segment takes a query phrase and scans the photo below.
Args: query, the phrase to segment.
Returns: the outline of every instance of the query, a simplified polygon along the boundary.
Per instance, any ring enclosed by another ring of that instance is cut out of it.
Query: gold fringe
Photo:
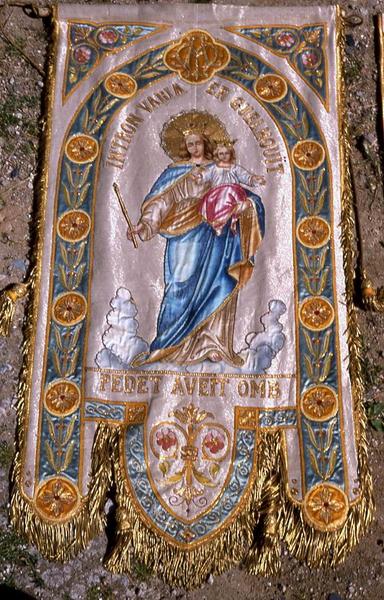
[[[269,505],[263,506],[265,499],[275,496],[273,470],[277,465],[280,446],[278,434],[267,433],[258,442],[258,455],[262,461],[261,476],[257,478],[249,497],[232,523],[214,538],[190,550],[182,549],[168,542],[145,523],[140,513],[136,508],[125,483],[125,475],[121,453],[121,443],[115,437],[114,461],[117,505],[117,528],[116,536],[110,556],[106,560],[105,567],[115,573],[134,572],[135,563],[139,562],[154,574],[170,585],[189,589],[202,585],[210,574],[219,574],[244,560],[247,552],[254,542],[254,531],[264,514],[261,510],[269,511]],[[272,564],[280,558],[273,553]],[[119,435],[124,436],[124,428]]]
[[[19,485],[13,490],[10,514],[11,521],[19,534],[27,538],[29,542],[35,545],[42,555],[49,560],[67,561],[87,546],[90,541],[104,530],[106,520],[104,510],[105,501],[112,484],[111,449],[114,431],[106,424],[100,424],[97,430],[94,441],[92,470],[88,495],[83,501],[75,516],[63,523],[52,523],[40,517],[30,500],[22,494]]]
[[[11,327],[15,313],[16,305],[18,299],[24,297],[27,293],[28,288],[26,284],[13,284],[6,289],[4,289],[0,294],[0,336],[9,337]]]

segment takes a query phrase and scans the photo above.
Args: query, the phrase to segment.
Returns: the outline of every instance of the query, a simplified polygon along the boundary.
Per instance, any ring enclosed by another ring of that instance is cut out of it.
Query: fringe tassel
[[[37,548],[42,555],[49,560],[67,561],[87,546],[90,541],[104,530],[106,518],[104,511],[104,507],[108,491],[111,487],[112,481],[111,449],[113,445],[114,432],[108,425],[100,424],[94,439],[93,452],[93,461],[91,479],[88,496],[75,516],[66,522],[60,523],[51,523],[39,516],[29,499],[24,496],[20,490],[19,485],[13,492],[10,511],[10,518],[16,530]]]
[[[269,434],[268,444],[261,448],[257,479],[262,487],[262,491],[258,511],[258,521],[254,531],[254,542],[247,554],[245,566],[250,574],[262,576],[272,576],[277,574],[280,569],[281,563],[280,541],[277,528],[277,518],[279,513],[280,499],[281,471],[280,464],[281,444],[280,433]]]
[[[254,542],[254,530],[260,518],[260,510],[264,501],[268,509],[272,507],[265,499],[275,497],[274,490],[275,482],[272,476],[271,468],[276,465],[280,447],[279,436],[275,434],[267,434],[259,442],[259,454],[262,476],[257,478],[247,500],[231,524],[221,533],[211,540],[207,540],[200,545],[190,550],[182,549],[167,541],[146,524],[132,501],[129,491],[124,482],[125,476],[120,453],[121,445],[117,443],[114,451],[115,481],[117,488],[117,532],[111,553],[105,563],[106,568],[115,573],[133,572],[136,561],[144,564],[146,568],[170,585],[189,589],[202,585],[211,573],[217,575],[244,560],[248,550]],[[279,556],[274,549],[265,560],[276,570],[279,564]],[[264,522],[271,525],[269,509]]]
[[[23,297],[27,294],[28,288],[27,284],[14,284],[9,287],[0,293],[0,335],[6,337],[10,336],[9,335],[15,312],[17,300]]]

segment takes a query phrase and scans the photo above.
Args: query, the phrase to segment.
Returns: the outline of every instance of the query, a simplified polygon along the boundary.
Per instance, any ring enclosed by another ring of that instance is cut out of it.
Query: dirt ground
[[[282,574],[271,580],[256,578],[237,568],[217,578],[211,577],[201,589],[189,593],[171,589],[140,568],[131,576],[113,576],[102,568],[102,560],[106,546],[106,537],[100,536],[80,556],[63,566],[43,560],[33,548],[23,543],[12,531],[7,520],[9,469],[12,459],[15,422],[15,395],[21,359],[23,302],[18,307],[10,337],[0,341],[0,591],[20,590],[13,596],[50,599],[103,600],[115,597],[126,598],[202,600],[272,599],[305,600],[384,599],[384,471],[382,464],[384,433],[369,427],[369,451],[374,483],[377,512],[370,531],[344,564],[333,570],[312,571],[287,555],[283,548]],[[39,140],[42,127],[41,100],[44,90],[44,73],[48,34],[48,22],[27,17],[20,8],[7,7],[0,8],[0,288],[10,283],[22,281],[27,271]],[[362,24],[348,29],[347,44],[347,70],[348,110],[352,136],[352,162],[366,263],[375,285],[384,285],[384,202],[382,185],[383,153],[383,137],[379,110],[378,39],[374,15],[384,11],[384,1],[367,0],[363,1],[340,2],[347,12],[361,16]],[[357,310],[364,343],[364,366],[367,406],[370,415],[384,400],[384,315]],[[292,5],[311,6],[313,2],[305,0],[288,1],[268,0],[249,2],[255,5]],[[331,2],[317,0],[316,4],[327,5]]]

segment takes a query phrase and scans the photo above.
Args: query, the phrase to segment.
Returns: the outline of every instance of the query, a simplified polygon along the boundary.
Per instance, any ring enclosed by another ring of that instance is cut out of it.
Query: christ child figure
[[[254,188],[257,184],[266,185],[265,177],[249,173],[245,168],[235,163],[235,153],[232,140],[218,143],[214,153],[215,162],[204,169],[198,169],[193,175],[196,179],[210,184],[210,189],[203,195],[200,205],[200,213],[205,221],[213,227],[217,235],[221,235],[223,228],[230,220],[232,232],[236,234],[236,225],[239,217],[251,204],[246,191],[241,184]]]

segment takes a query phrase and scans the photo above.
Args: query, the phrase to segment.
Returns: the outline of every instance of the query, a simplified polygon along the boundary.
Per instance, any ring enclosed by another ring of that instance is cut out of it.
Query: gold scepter
[[[122,211],[127,222],[129,231],[131,235],[133,244],[136,249],[138,248],[138,244],[136,238],[136,236],[134,232],[132,223],[129,216],[127,209],[122,198],[118,184],[115,181],[113,184],[113,188],[115,192],[119,202]]]

